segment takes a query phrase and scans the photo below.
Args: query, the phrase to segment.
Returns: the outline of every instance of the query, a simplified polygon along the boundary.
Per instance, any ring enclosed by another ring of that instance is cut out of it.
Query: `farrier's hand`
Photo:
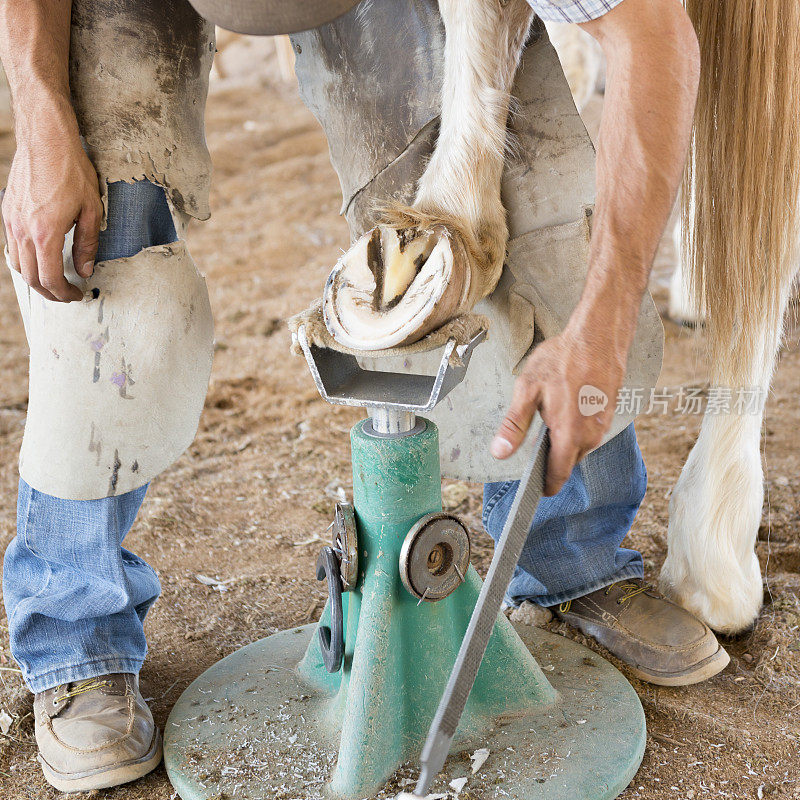
[[[535,348],[516,381],[511,405],[489,449],[495,458],[506,458],[515,452],[524,439],[537,409],[550,430],[551,444],[548,462],[545,495],[555,495],[568,478],[574,466],[591,450],[598,446],[612,423],[617,396],[625,374],[627,346],[621,347],[608,336],[583,326],[570,324],[560,335],[550,338]],[[608,399],[606,406],[591,415],[580,412],[579,397],[589,394],[585,386],[604,393]]]
[[[75,224],[73,259],[77,273],[86,279],[92,274],[102,216],[102,208],[96,172],[82,148],[74,115],[68,104],[49,109],[38,108],[25,120],[25,110],[16,115],[17,146],[2,204],[2,213],[11,266],[21,273],[27,284],[47,299],[66,302],[82,299],[82,292],[65,278],[62,257],[65,236]]]

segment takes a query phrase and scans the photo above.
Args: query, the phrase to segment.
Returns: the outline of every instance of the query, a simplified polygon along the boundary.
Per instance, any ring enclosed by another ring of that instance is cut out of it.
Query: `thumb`
[[[99,233],[101,221],[101,206],[98,202],[98,207],[93,208],[84,206],[76,222],[72,250],[74,266],[78,274],[84,278],[88,278],[93,274],[94,262],[99,243]]]
[[[490,454],[497,459],[504,459],[509,457],[517,450],[524,440],[534,415],[540,405],[540,398],[538,386],[522,375],[515,384],[511,405],[503,421],[497,431],[490,445]]]

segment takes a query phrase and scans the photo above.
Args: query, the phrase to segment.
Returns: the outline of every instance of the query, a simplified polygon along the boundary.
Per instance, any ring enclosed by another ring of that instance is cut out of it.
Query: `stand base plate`
[[[164,756],[169,778],[183,800],[314,800],[332,797],[325,785],[337,758],[339,735],[330,725],[333,717],[328,698],[319,695],[303,681],[295,669],[317,627],[309,625],[264,638],[228,656],[201,675],[185,690],[170,714],[165,730]],[[525,715],[501,718],[479,739],[458,742],[430,792],[454,794],[447,784],[455,778],[468,777],[461,799],[570,800],[612,800],[632,781],[643,756],[646,736],[644,715],[639,699],[628,682],[610,663],[591,651],[563,637],[529,626],[514,626],[560,696],[556,702]],[[412,763],[402,766],[375,798],[389,798],[401,791],[413,791],[419,765]],[[491,755],[475,776],[471,774],[470,753],[487,747]]]

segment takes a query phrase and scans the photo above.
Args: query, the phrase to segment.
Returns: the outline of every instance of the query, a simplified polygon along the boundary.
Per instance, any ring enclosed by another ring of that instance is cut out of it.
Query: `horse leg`
[[[760,453],[760,435],[764,403],[770,384],[782,335],[782,329],[765,321],[759,330],[750,331],[752,346],[746,348],[749,354],[735,370],[729,364],[715,363],[711,375],[712,386],[732,386],[731,374],[735,371],[739,377],[737,382],[755,401],[756,408],[736,407],[738,386],[733,388],[730,413],[713,413],[707,408],[699,435],[671,495],[668,537],[668,555],[661,573],[662,590],[717,631],[725,633],[739,632],[753,623],[762,604],[763,590],[759,563],[754,548],[762,513],[763,497],[763,476]],[[788,278],[781,289],[780,308],[782,320],[791,294],[792,280]]]
[[[363,237],[343,257],[329,277],[323,301],[326,322],[333,335],[344,344],[363,350],[409,343],[471,308],[493,290],[502,272],[507,236],[505,214],[500,195],[511,87],[532,17],[531,9],[524,0],[438,0],[446,35],[440,133],[432,156],[419,182],[412,207],[386,209],[382,223]]]

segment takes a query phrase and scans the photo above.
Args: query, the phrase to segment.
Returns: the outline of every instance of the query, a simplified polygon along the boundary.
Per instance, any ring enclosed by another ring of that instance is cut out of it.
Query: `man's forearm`
[[[608,61],[607,82],[597,156],[597,195],[589,269],[585,290],[571,323],[603,335],[610,348],[622,358],[627,356],[656,249],[671,210],[680,182],[690,135],[698,81],[699,57],[694,29],[676,0],[625,0],[618,8],[599,20],[584,26],[601,42]],[[634,25],[623,13],[637,16]]]
[[[4,0],[0,5],[0,51],[11,91],[18,140],[34,135],[32,128],[41,126],[67,128],[64,133],[78,134],[70,103],[69,76],[69,52],[71,0]]]
[[[84,292],[66,279],[62,254],[66,234],[74,227],[72,257],[78,274],[85,279],[92,274],[102,213],[97,174],[82,148],[77,120],[70,101],[69,60],[71,0],[1,0],[0,5],[0,50],[11,90],[15,120],[16,148],[2,205],[3,224],[8,250],[8,263],[31,288],[47,299],[68,302],[81,300]]]

